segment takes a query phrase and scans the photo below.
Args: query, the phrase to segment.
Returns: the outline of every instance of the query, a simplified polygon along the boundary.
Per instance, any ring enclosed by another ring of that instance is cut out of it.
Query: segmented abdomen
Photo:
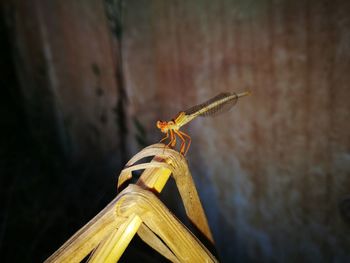
[[[226,93],[221,93],[218,95],[201,104],[192,107],[185,111],[184,111],[186,115],[192,115],[205,117],[210,116],[214,116],[223,112],[225,112],[229,110],[236,104],[238,97],[236,93],[224,92]]]

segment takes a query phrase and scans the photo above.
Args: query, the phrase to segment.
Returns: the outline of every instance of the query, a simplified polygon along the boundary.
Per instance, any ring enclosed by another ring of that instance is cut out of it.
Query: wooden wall
[[[155,1],[130,1],[124,2],[123,19],[124,36],[123,41],[124,71],[130,118],[137,118],[145,127],[149,142],[154,142],[162,137],[155,127],[156,119],[171,119],[178,111],[203,101],[222,91],[240,91],[251,88],[254,96],[240,100],[233,111],[212,119],[198,119],[183,129],[192,136],[193,144],[188,155],[189,162],[199,188],[217,244],[220,256],[226,263],[234,259],[238,261],[294,262],[300,260],[310,262],[350,260],[350,226],[340,217],[338,207],[340,200],[350,193],[350,133],[350,4],[346,1]],[[131,122],[130,130],[136,129]]]
[[[9,8],[16,62],[28,111],[32,125],[50,139],[56,140],[68,157],[77,160],[93,152],[95,158],[120,160],[127,158],[126,150],[133,154],[144,145],[158,141],[162,136],[155,126],[157,119],[170,119],[179,111],[205,100],[222,91],[234,91],[253,90],[253,96],[240,100],[233,111],[212,119],[197,119],[183,129],[192,136],[193,143],[187,157],[208,216],[222,261],[297,262],[350,261],[350,227],[340,216],[338,206],[340,201],[350,194],[350,1],[228,0],[213,1],[205,0],[148,1],[144,0],[122,1],[122,41],[119,47],[108,24],[104,2],[95,0],[22,2],[13,0]],[[122,128],[124,119],[128,123],[127,139]],[[124,92],[127,98],[118,104]],[[130,146],[124,150],[125,142]]]
[[[118,135],[118,121],[116,115],[116,110],[119,96],[116,75],[117,58],[114,51],[113,38],[109,29],[104,3],[100,1],[54,1],[44,2],[40,1],[24,2],[14,0],[7,3],[7,9],[8,23],[12,30],[12,38],[17,69],[29,115],[29,122],[39,141],[49,141],[59,144],[64,155],[70,159],[83,160],[89,156],[90,160],[98,158],[105,158],[111,154],[117,154],[121,139]]]

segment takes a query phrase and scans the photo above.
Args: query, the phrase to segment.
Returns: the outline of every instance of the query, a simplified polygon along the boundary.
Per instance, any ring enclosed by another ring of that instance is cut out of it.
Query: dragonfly
[[[161,143],[166,140],[170,137],[170,142],[165,146],[168,147],[175,148],[177,141],[177,136],[181,140],[180,153],[185,156],[187,153],[191,144],[191,137],[187,134],[180,130],[180,128],[197,117],[201,117],[214,116],[218,114],[226,111],[232,108],[236,103],[238,99],[242,97],[251,95],[251,91],[246,91],[241,93],[227,92],[221,93],[205,102],[192,107],[187,110],[179,112],[172,120],[168,121],[157,121],[156,126],[161,132],[167,135],[159,142]]]

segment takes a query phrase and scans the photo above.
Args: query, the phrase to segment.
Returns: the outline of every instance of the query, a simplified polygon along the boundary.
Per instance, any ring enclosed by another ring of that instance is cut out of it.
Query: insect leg
[[[183,132],[179,131],[179,133],[183,136],[188,139],[188,142],[187,147],[185,151],[185,154],[183,155],[186,155],[188,151],[191,144],[191,137],[187,134]]]
[[[171,146],[174,140],[174,134],[172,130],[170,130],[170,141],[167,145],[168,148],[170,144]]]
[[[174,138],[174,139],[171,145],[171,147],[175,147],[176,145],[177,137],[176,139],[176,134],[175,130],[173,130],[174,134],[173,132]]]
[[[185,145],[185,140],[183,136],[182,136],[180,131],[178,131],[174,130],[174,131],[179,137],[182,141],[180,149],[180,153],[183,154],[184,154],[184,149],[186,148]]]
[[[166,140],[169,136],[169,131],[168,131],[165,137],[161,140],[160,141],[159,143],[161,143]]]

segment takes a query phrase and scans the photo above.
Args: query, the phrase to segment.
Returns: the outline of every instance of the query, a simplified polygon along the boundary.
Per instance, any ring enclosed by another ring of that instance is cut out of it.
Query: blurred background
[[[241,99],[232,111],[214,118],[196,119],[183,130],[192,136],[192,145],[187,157],[216,242],[218,256],[222,262],[350,262],[350,5],[350,1],[234,0],[184,0],[168,1],[124,0],[30,1],[6,0],[1,2],[0,39],[1,127],[0,164],[0,253],[2,262],[40,262],[47,258],[74,233],[115,197],[117,176],[127,160],[145,146],[159,141],[163,136],[155,126],[156,120],[169,120],[178,112],[208,99],[223,91],[253,90],[253,96]],[[120,262],[133,262],[133,256],[146,262],[159,262],[164,259],[135,239]],[[181,217],[183,213],[174,184],[169,182],[161,199]]]

